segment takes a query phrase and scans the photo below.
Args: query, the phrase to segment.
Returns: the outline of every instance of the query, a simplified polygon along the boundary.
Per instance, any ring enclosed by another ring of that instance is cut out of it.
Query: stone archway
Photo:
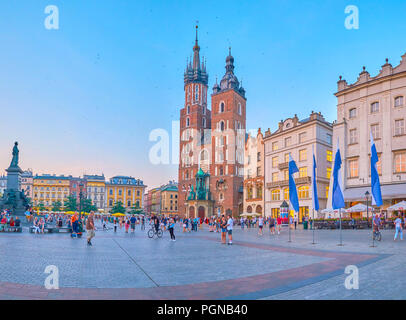
[[[189,218],[193,219],[194,217],[195,219],[195,210],[194,206],[190,206],[189,209]]]
[[[198,217],[202,219],[206,218],[205,217],[205,207],[201,206],[198,208]]]
[[[249,206],[247,208],[247,213],[252,213],[252,208],[253,207]]]
[[[261,214],[262,214],[262,206],[258,205],[257,205],[256,209],[256,213]]]

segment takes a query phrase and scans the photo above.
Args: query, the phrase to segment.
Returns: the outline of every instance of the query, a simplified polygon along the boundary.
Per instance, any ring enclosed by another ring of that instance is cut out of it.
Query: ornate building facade
[[[226,59],[226,72],[220,82],[214,85],[211,97],[211,111],[207,107],[208,75],[206,69],[206,63],[200,60],[200,50],[196,31],[196,38],[193,50],[193,60],[188,62],[184,75],[184,81],[185,101],[184,106],[180,111],[180,161],[178,173],[179,189],[179,215],[184,216],[198,216],[197,208],[191,209],[187,202],[189,194],[195,182],[196,175],[201,169],[206,176],[207,186],[214,202],[213,212],[205,212],[203,216],[210,216],[214,214],[231,214],[236,217],[243,209],[243,174],[246,120],[246,104],[245,91],[234,73],[234,58],[231,54],[231,48]]]

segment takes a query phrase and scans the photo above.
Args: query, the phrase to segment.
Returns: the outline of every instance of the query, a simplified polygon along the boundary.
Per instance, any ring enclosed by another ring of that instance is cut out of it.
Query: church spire
[[[193,69],[196,73],[197,70],[200,70],[200,58],[199,54],[200,48],[198,44],[198,27],[196,24],[196,36],[195,45],[193,48],[194,53],[193,62]]]
[[[203,83],[207,85],[208,81],[208,76],[206,70],[207,65],[205,60],[200,61],[200,47],[198,43],[198,25],[196,25],[195,30],[196,34],[195,39],[195,44],[193,48],[193,57],[190,58],[189,63],[186,69],[184,76],[184,80],[185,84],[191,82],[199,82]]]

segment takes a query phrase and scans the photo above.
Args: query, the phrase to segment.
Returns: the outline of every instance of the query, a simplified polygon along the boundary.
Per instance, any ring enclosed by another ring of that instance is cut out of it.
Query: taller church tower
[[[226,59],[226,72],[219,85],[216,83],[213,88],[212,101],[211,109],[212,113],[211,163],[210,170],[210,189],[215,203],[214,214],[232,214],[235,218],[242,211],[243,191],[243,173],[244,153],[246,126],[246,104],[245,91],[238,80],[234,73],[234,59],[229,48],[229,54]]]
[[[178,212],[182,216],[187,215],[186,208],[186,200],[191,187],[195,182],[195,176],[199,168],[201,159],[205,160],[209,155],[201,153],[202,146],[207,139],[204,134],[205,130],[210,129],[211,125],[211,112],[207,108],[208,75],[206,71],[206,63],[200,60],[200,48],[198,44],[198,28],[196,25],[196,35],[195,44],[193,48],[193,60],[188,61],[184,74],[184,83],[185,101],[184,106],[180,111],[180,151],[178,176],[179,186]],[[204,171],[205,165],[201,164]]]

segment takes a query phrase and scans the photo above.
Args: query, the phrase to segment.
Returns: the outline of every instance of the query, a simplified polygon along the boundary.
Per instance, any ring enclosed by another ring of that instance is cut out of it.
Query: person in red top
[[[9,223],[10,227],[14,227],[15,225],[14,219],[11,217]]]
[[[279,236],[280,232],[281,228],[282,220],[278,215],[277,220],[277,230]]]

